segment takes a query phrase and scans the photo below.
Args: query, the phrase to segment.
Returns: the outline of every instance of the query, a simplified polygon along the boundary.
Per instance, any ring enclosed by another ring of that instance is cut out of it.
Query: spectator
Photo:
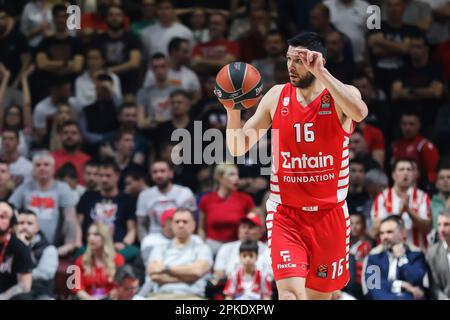
[[[63,148],[63,145],[61,139],[61,135],[64,124],[67,122],[75,121],[75,116],[70,106],[66,104],[62,104],[58,106],[58,107],[51,124],[51,129],[48,133],[45,138],[45,145],[49,145],[50,151],[54,151]]]
[[[428,2],[432,9],[432,13],[433,19],[431,26],[427,32],[427,38],[431,45],[438,45],[450,39],[450,2],[447,0],[432,0]]]
[[[78,177],[77,172],[75,167],[72,163],[68,162],[66,162],[56,171],[55,176],[56,179],[62,182],[65,182],[76,195],[76,203],[78,203],[81,196],[85,193],[86,189],[85,187],[79,184],[78,183]]]
[[[374,160],[369,152],[367,143],[364,137],[363,133],[360,129],[356,128],[350,137],[349,149],[350,151],[350,160],[357,160],[363,163],[366,171],[376,168],[380,168],[380,165]]]
[[[73,121],[68,121],[63,124],[62,129],[60,133],[60,137],[62,144],[62,148],[52,152],[52,156],[54,157],[55,161],[55,171],[59,170],[63,164],[70,163],[74,165],[78,179],[78,183],[83,184],[85,183],[83,177],[83,168],[85,163],[90,160],[89,156],[81,151],[80,150],[82,139],[80,128],[77,122]]]
[[[174,37],[179,37],[188,40],[192,47],[193,41],[193,36],[192,31],[182,24],[177,22],[177,18],[174,5],[171,0],[159,0],[157,6],[158,22],[141,30],[141,40],[145,47],[148,58],[152,56],[156,53],[161,53],[167,56],[168,54],[168,45]]]
[[[14,213],[15,209],[7,202],[2,201],[0,204],[0,286],[0,300],[5,300],[16,299],[30,292],[32,284],[32,274],[33,264],[30,251],[28,247],[14,235],[13,228],[18,220]],[[24,297],[29,299],[29,296]]]
[[[87,13],[81,16],[81,36],[89,36],[95,33],[103,33],[108,31],[109,27],[107,21],[108,10],[111,5],[117,4],[117,0],[97,0],[96,5],[95,12]],[[129,17],[124,17],[124,26],[127,31],[130,25],[130,21]]]
[[[149,188],[147,181],[146,173],[142,170],[129,170],[125,175],[125,186],[124,193],[129,195],[135,199],[137,200],[138,197],[141,192]]]
[[[203,99],[193,109],[193,117],[200,120],[205,128],[206,129],[214,128],[221,130],[225,133],[226,125],[227,113],[214,94],[215,83],[215,75],[209,75],[203,84],[203,93],[204,91]],[[284,69],[286,69],[286,65],[284,62],[283,65]]]
[[[432,11],[430,6],[427,2],[414,0],[402,0],[405,7],[404,12],[402,18],[403,24],[413,25],[419,28],[424,30],[428,30],[432,23]],[[382,9],[382,14],[384,14],[386,10],[385,4]]]
[[[99,165],[100,191],[90,191],[83,194],[77,206],[77,213],[84,237],[83,242],[88,241],[86,236],[90,225],[94,222],[100,222],[109,227],[114,241],[114,248],[119,251],[126,261],[131,261],[139,254],[139,250],[134,246],[136,239],[136,216],[135,218],[136,205],[135,201],[129,196],[121,192],[118,187],[119,175],[120,171],[116,164],[112,162],[105,162]]]
[[[79,39],[70,35],[67,26],[67,18],[68,20],[67,8],[65,4],[58,4],[53,7],[52,12],[55,31],[52,35],[44,38],[36,49],[36,65],[39,73],[38,76],[39,82],[33,84],[45,93],[47,89],[47,84],[56,76],[66,76],[73,80],[81,71],[83,64],[82,46]]]
[[[32,260],[35,266],[32,271],[32,283],[31,294],[34,298],[40,300],[47,299],[53,299],[53,291],[54,279],[58,266],[58,253],[56,247],[49,243],[42,232],[38,223],[38,219],[35,212],[26,209],[20,211],[18,216],[17,237],[25,243],[30,248]]]
[[[214,270],[214,282],[216,283],[231,275],[240,265],[239,254],[239,249],[242,243],[249,241],[256,242],[258,246],[258,256],[256,261],[256,265],[258,269],[263,271],[267,275],[271,275],[272,271],[269,258],[269,251],[267,246],[261,241],[263,236],[263,227],[261,219],[258,214],[254,212],[250,212],[243,218],[240,221],[238,229],[238,240],[224,244],[220,247],[215,259]]]
[[[352,83],[354,76],[355,64],[353,60],[345,55],[344,48],[344,41],[343,37],[341,33],[337,31],[329,31],[325,36],[325,43],[327,51],[327,60],[326,64],[329,71],[335,77],[344,83],[348,84]]]
[[[268,88],[275,84],[275,66],[277,62],[281,61],[285,61],[285,46],[284,39],[280,32],[275,30],[273,31],[268,31],[268,32],[265,38],[264,46],[267,57],[265,58],[254,60],[251,63],[260,73],[265,87]]]
[[[401,69],[399,73],[399,77],[392,85],[392,99],[397,102],[399,111],[405,110],[409,110],[413,107],[420,109],[422,122],[425,128],[429,129],[433,126],[440,102],[443,96],[444,88],[440,67],[429,60],[429,46],[423,36],[415,36],[410,39],[410,48],[409,54],[411,63]],[[394,117],[394,121],[397,121],[400,112],[396,112],[398,117]]]
[[[150,64],[155,76],[155,84],[149,87],[139,89],[137,96],[137,103],[139,107],[138,126],[142,129],[146,129],[154,127],[159,123],[167,121],[171,119],[171,110],[169,100],[170,93],[180,86],[169,83],[168,78],[169,67],[167,60],[164,55],[160,53],[156,53],[151,58]]]
[[[12,193],[14,189],[14,183],[11,178],[9,167],[8,163],[4,162],[5,161],[0,161],[0,202],[3,201],[7,201]]]
[[[450,164],[443,164],[438,168],[437,173],[436,188],[438,193],[433,196],[431,200],[431,206],[433,222],[433,229],[437,229],[438,225],[438,217],[440,212],[444,212],[448,208],[450,208]]]
[[[152,163],[150,170],[151,178],[155,185],[140,193],[138,198],[136,215],[138,220],[138,233],[140,242],[148,234],[161,233],[160,218],[165,209],[185,207],[192,211],[196,211],[196,202],[193,194],[191,190],[183,186],[172,183],[173,175],[173,169],[169,161],[159,160]]]
[[[176,37],[169,42],[168,48],[170,68],[169,67],[167,80],[170,84],[178,86],[191,94],[195,104],[201,98],[201,91],[200,82],[197,75],[189,68],[187,67],[190,63],[191,55],[188,40]],[[154,85],[156,81],[154,73],[152,69],[148,69],[145,78],[143,87],[148,87]]]
[[[70,189],[66,183],[55,181],[54,177],[55,167],[54,159],[51,154],[45,151],[41,151],[36,153],[33,157],[33,178],[25,182],[18,188],[14,192],[10,198],[9,201],[19,208],[29,209],[37,213],[38,221],[43,233],[49,242],[57,247],[59,256],[64,256],[73,251],[79,243],[81,232],[78,227],[75,210],[76,200],[76,196]]]
[[[369,199],[369,195],[367,193],[364,189],[364,184],[365,170],[364,163],[360,161],[356,160],[351,160],[349,166],[349,187],[348,194],[346,200],[348,206],[349,212],[353,212],[362,213],[365,205]]]
[[[18,150],[19,142],[19,136],[18,132],[14,130],[7,129],[3,131],[2,138],[2,145],[0,159],[1,159],[9,164],[9,168],[12,180],[14,181],[16,186],[18,186],[27,179],[31,178],[33,166],[31,162],[26,158],[20,155]]]
[[[434,52],[433,60],[441,65],[442,67],[444,79],[447,83],[450,79],[450,62],[447,58],[450,53],[450,39],[438,45]],[[449,31],[450,29],[450,25],[448,29]]]
[[[397,75],[401,67],[405,65],[406,58],[409,52],[410,43],[411,37],[420,32],[416,27],[407,25],[402,22],[402,17],[405,10],[405,4],[403,0],[387,0],[387,19],[381,23],[381,29],[369,31],[367,40],[369,53],[370,53],[375,75],[375,79],[377,86],[381,88],[390,96],[391,86]]]
[[[189,27],[193,34],[193,46],[198,44],[207,42],[210,40],[209,35],[209,31],[207,28],[207,13],[206,9],[201,7],[196,7],[198,8],[194,8],[191,14]]]
[[[400,124],[402,134],[402,138],[393,143],[392,152],[392,161],[402,158],[410,158],[417,162],[419,166],[420,176],[422,177],[423,183],[436,183],[436,170],[440,157],[439,152],[432,142],[424,137],[420,134],[421,126],[421,118],[417,113],[409,111],[411,112],[404,112],[401,117]]]
[[[256,263],[258,256],[258,246],[257,242],[247,241],[240,244],[239,251],[240,265],[238,269],[234,270],[227,280],[224,290],[224,295],[226,296],[226,300],[270,300],[272,293],[272,282],[270,277],[264,274],[262,270],[257,267]]]
[[[366,258],[363,269],[363,291],[367,298],[373,300],[419,300],[424,299],[424,278],[427,272],[427,268],[424,254],[405,240],[406,232],[403,220],[397,216],[389,216],[382,220],[380,227],[380,240],[381,244],[372,250]],[[376,286],[369,286],[367,282],[373,273],[374,267],[378,267],[380,279],[381,288]]]
[[[83,175],[85,183],[86,189],[86,191],[94,191],[98,190],[99,184],[99,164],[93,160],[89,160],[84,164],[83,169]]]
[[[363,120],[362,122],[358,123],[357,128],[360,129],[363,134],[365,140],[367,144],[368,151],[370,154],[373,160],[375,160],[380,168],[384,168],[385,164],[385,139],[382,131],[376,127],[372,125],[367,123]]]
[[[96,81],[97,76],[101,73],[106,73],[112,78],[113,84],[113,90],[112,92],[118,104],[122,103],[122,92],[120,79],[115,73],[107,72],[105,68],[104,54],[99,47],[91,47],[86,50],[85,56],[86,64],[86,70],[79,76],[75,79],[75,94],[78,104],[82,107],[92,104],[97,100]]]
[[[345,34],[350,38],[352,43],[354,60],[358,63],[362,61],[364,57],[366,44],[364,36],[366,32],[367,8],[369,5],[365,0],[327,0],[323,2],[330,10],[331,21],[336,28],[341,32]]]
[[[114,288],[110,292],[108,296],[107,300],[120,300],[124,301],[128,300],[132,300],[139,288],[139,278],[133,269],[130,265],[124,265],[116,270],[114,278]]]
[[[99,222],[95,222],[88,228],[87,239],[87,250],[83,255],[77,258],[75,265],[81,270],[80,285],[78,288],[74,288],[73,291],[80,300],[97,300],[105,298],[111,291],[114,287],[114,278],[117,268],[124,264],[124,260],[123,256],[115,252],[113,242],[110,231],[110,227]]]
[[[161,246],[155,247],[150,256],[148,267],[148,272],[152,281],[158,284],[156,292],[148,297],[152,300],[169,299],[174,300],[197,299],[202,299],[204,295],[206,284],[210,269],[213,263],[212,255],[209,247],[205,244],[200,244],[191,239],[196,227],[195,217],[192,212],[187,209],[179,208],[174,212],[172,223],[174,238],[167,246]]]
[[[155,0],[143,0],[141,4],[141,9],[140,14],[141,12],[140,20],[132,22],[131,29],[131,31],[135,34],[139,36],[142,30],[156,23],[156,5]]]
[[[438,218],[438,227],[437,227],[440,240],[428,249],[427,260],[429,268],[430,286],[432,297],[438,300],[450,300],[450,274],[448,271],[450,268],[449,248],[450,242],[450,212],[448,209],[440,212]]]
[[[26,4],[23,10],[20,21],[20,27],[21,31],[26,37],[28,41],[29,47],[36,48],[45,36],[49,36],[53,31],[52,10],[52,4],[47,0],[34,0]]]
[[[98,74],[95,85],[96,85],[97,100],[89,106],[84,107],[80,119],[80,125],[81,131],[86,142],[91,145],[91,153],[96,154],[97,148],[104,139],[106,134],[114,130],[117,126],[117,120],[116,111],[119,106],[118,100],[114,99],[113,90],[113,81],[110,75],[104,74]],[[102,121],[98,121],[98,119],[102,119]]]
[[[429,196],[423,191],[413,186],[413,166],[411,160],[399,158],[393,165],[392,176],[394,183],[392,188],[388,188],[378,195],[373,204],[371,213],[372,221],[373,235],[377,235],[381,220],[391,215],[397,215],[402,217],[407,232],[408,242],[423,249],[427,249],[427,235],[431,229],[431,212]]]
[[[370,231],[372,228],[371,210],[372,210],[373,203],[379,193],[380,193],[389,186],[388,179],[387,175],[379,169],[372,169],[365,174],[363,185],[369,197],[369,198],[364,207],[363,212],[366,219],[366,229]],[[376,237],[369,232],[370,236],[374,239]]]
[[[214,179],[216,183],[215,190],[203,196],[199,205],[200,211],[199,234],[207,243],[211,248],[214,255],[218,252],[220,246],[227,242],[238,240],[238,228],[241,218],[245,217],[255,206],[253,200],[248,194],[237,191],[239,180],[238,168],[232,164],[219,164],[214,171]]]
[[[192,66],[195,71],[202,74],[216,73],[222,67],[227,64],[238,60],[240,56],[240,48],[238,43],[234,41],[230,41],[226,39],[227,21],[226,17],[219,13],[214,13],[209,16],[208,29],[209,29],[210,41],[203,43],[197,44],[193,51]]]
[[[0,5],[0,63],[4,65],[6,69],[10,70],[11,76],[8,83],[10,83],[12,88],[17,88],[20,83],[22,78],[30,63],[31,57],[25,36],[20,31],[17,27],[17,22],[8,15],[4,7]],[[11,103],[3,103],[8,107]]]
[[[350,222],[351,226],[350,241],[350,256],[349,260],[351,263],[350,269],[351,273],[350,281],[343,290],[359,300],[363,298],[361,283],[362,276],[363,262],[365,258],[369,253],[372,247],[371,243],[366,234],[366,221],[363,213],[355,212],[350,211]]]

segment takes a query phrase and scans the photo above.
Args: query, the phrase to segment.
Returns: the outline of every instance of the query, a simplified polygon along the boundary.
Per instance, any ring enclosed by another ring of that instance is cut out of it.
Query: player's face
[[[449,194],[450,192],[450,169],[443,169],[439,171],[436,184],[436,188],[440,191],[438,192]]]
[[[357,238],[358,238],[364,235],[365,231],[364,221],[363,220],[359,215],[353,214],[354,215],[350,215],[351,231],[351,236]]]
[[[443,215],[439,215],[438,218],[438,231],[440,239],[444,241],[450,242],[450,217]]]
[[[405,139],[409,139],[413,138],[419,134],[420,130],[420,123],[419,119],[415,116],[403,115],[405,116],[402,116],[400,125],[403,136]]]
[[[226,189],[233,191],[237,190],[239,185],[239,180],[238,169],[234,167],[229,167],[220,179],[220,185]]]
[[[396,222],[392,221],[389,221],[382,223],[380,227],[380,241],[385,249],[390,249],[394,245],[399,243],[402,242],[402,235],[400,230],[399,227]]]
[[[39,230],[39,226],[37,222],[37,218],[35,215],[27,214],[20,214],[18,217],[18,223],[17,232],[20,234],[24,234],[26,239],[30,240],[37,234]]]
[[[255,252],[251,251],[245,251],[241,253],[240,254],[240,260],[243,267],[246,268],[253,267],[255,264],[257,259],[257,255]]]
[[[311,72],[307,71],[298,57],[295,51],[296,47],[289,46],[286,56],[287,60],[287,65],[290,81],[293,86],[300,88],[307,88],[311,86],[315,79]]]
[[[169,23],[174,20],[176,16],[174,8],[170,3],[166,3],[166,2],[160,4],[157,10],[157,14],[159,19],[162,23]]]
[[[352,163],[350,166],[350,177],[349,175],[350,184],[360,186],[358,185],[362,185],[364,178],[364,166],[358,163]]]
[[[402,161],[397,164],[396,168],[393,173],[393,177],[394,183],[403,188],[405,188],[409,187],[413,184],[414,178],[413,168],[411,163],[406,161]]]
[[[173,172],[165,162],[157,162],[152,166],[151,173],[152,179],[155,184],[160,188],[164,188],[170,182],[173,177]]]

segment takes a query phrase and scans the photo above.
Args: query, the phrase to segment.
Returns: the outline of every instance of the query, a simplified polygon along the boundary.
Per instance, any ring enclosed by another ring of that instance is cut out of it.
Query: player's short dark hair
[[[60,4],[55,4],[52,9],[52,15],[55,16],[59,13],[64,12],[66,15],[67,13],[67,6],[65,4],[59,3]]]
[[[170,98],[172,98],[180,95],[185,97],[186,99],[191,100],[191,98],[192,98],[190,93],[183,89],[176,89],[170,93]]]
[[[129,109],[133,108],[137,109],[138,108],[136,103],[133,101],[134,102],[129,101],[131,102],[126,102],[124,103],[119,107],[118,114],[121,114],[125,109]]]
[[[392,166],[392,171],[393,173],[396,169],[399,163],[403,162],[407,162],[411,164],[412,167],[414,162],[415,163],[416,162],[412,159],[407,157],[400,157],[402,158],[395,159],[395,160]]]
[[[244,252],[252,252],[256,253],[257,256],[258,254],[258,246],[257,242],[249,240],[242,242],[241,246],[240,244],[239,251],[241,255]]]
[[[381,220],[380,226],[385,223],[391,221],[395,222],[401,231],[405,229],[405,225],[403,220],[401,216],[395,214],[393,215],[387,216],[387,217]]]
[[[78,178],[77,173],[75,166],[71,163],[70,162],[66,162],[59,168],[55,174],[56,178],[60,180],[61,180],[67,177],[75,180]]]
[[[32,210],[25,208],[23,209],[18,211],[18,215],[30,215],[38,217],[37,216],[36,212]]]
[[[98,167],[100,168],[107,169],[112,169],[115,173],[120,174],[120,169],[116,163],[112,160],[105,160],[101,162],[100,162]]]
[[[314,32],[303,32],[287,40],[288,45],[295,47],[300,47],[298,46],[304,47],[312,51],[320,52],[325,59],[327,58],[327,52],[325,44],[323,38],[318,34]]]
[[[175,37],[171,39],[168,45],[168,51],[169,55],[174,51],[179,50],[181,46],[182,43],[188,43],[190,42],[186,39],[178,37]]]

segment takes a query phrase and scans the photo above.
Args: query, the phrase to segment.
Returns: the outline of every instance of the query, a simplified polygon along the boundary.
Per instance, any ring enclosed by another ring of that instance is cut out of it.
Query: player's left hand
[[[313,51],[303,48],[296,48],[296,51],[300,60],[301,60],[306,69],[310,72],[315,76],[317,77],[324,69],[325,71],[325,60],[320,52]]]

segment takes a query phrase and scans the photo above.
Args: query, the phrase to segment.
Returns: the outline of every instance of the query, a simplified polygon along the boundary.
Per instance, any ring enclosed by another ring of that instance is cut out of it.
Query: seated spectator
[[[146,171],[137,169],[139,170],[130,170],[125,173],[125,178],[124,180],[125,184],[124,193],[129,195],[137,201],[139,194],[143,191],[149,188],[148,183],[148,179]]]
[[[78,104],[82,107],[92,104],[97,100],[96,81],[98,74],[103,73],[107,74],[112,78],[113,86],[113,90],[112,92],[115,99],[119,105],[122,101],[122,91],[120,79],[115,73],[108,72],[105,67],[105,59],[103,51],[98,47],[91,47],[86,50],[85,55],[86,64],[85,71],[75,79],[75,96]]]
[[[11,178],[9,167],[8,163],[1,161],[0,162],[0,201],[7,201],[14,190],[15,185]]]
[[[80,300],[99,300],[105,298],[111,291],[114,287],[114,278],[117,268],[124,264],[124,257],[114,250],[113,242],[110,231],[110,227],[100,222],[95,222],[88,228],[87,239],[87,248],[85,253],[76,260],[75,264],[81,271],[79,287],[73,288],[73,292]]]
[[[125,22],[125,15],[123,9],[118,5],[111,5],[107,10],[107,16],[106,20],[108,27],[107,31],[97,36],[93,39],[93,43],[99,45],[105,53],[105,63],[108,73],[113,73],[118,75],[120,79],[123,95],[134,95],[138,88],[139,70],[141,59],[141,45],[138,37],[129,31],[126,31]]]
[[[150,169],[151,178],[154,185],[140,193],[138,198],[136,214],[138,223],[138,232],[139,240],[142,241],[147,234],[154,234],[161,233],[160,217],[166,209],[175,208],[187,208],[194,212],[197,210],[196,201],[192,192],[189,188],[172,183],[174,173],[172,165],[169,161],[161,160],[157,160],[151,164]]]
[[[117,1],[113,0],[97,0],[96,5],[95,12],[86,13],[82,15],[81,20],[81,35],[85,35],[88,36],[94,33],[103,33],[108,31],[107,16],[109,7],[117,3]],[[129,17],[124,17],[124,26],[127,31],[130,25],[130,21]]]
[[[372,230],[372,225],[371,212],[374,201],[378,195],[380,193],[389,186],[389,183],[387,175],[379,169],[372,169],[366,173],[364,179],[363,186],[366,191],[369,198],[364,207],[363,212],[366,219],[367,230]]]
[[[143,29],[152,25],[157,22],[156,21],[156,1],[154,0],[142,0],[141,5],[140,15],[140,19],[136,21],[133,21],[131,25],[131,31],[135,34],[139,36],[139,35]]]
[[[432,223],[431,216],[430,200],[428,194],[414,186],[413,167],[411,160],[399,158],[394,164],[392,171],[392,178],[394,182],[392,188],[388,188],[378,195],[373,204],[371,215],[372,219],[373,237],[377,239],[377,236],[381,220],[391,215],[397,215],[403,218],[405,231],[408,238],[408,242],[424,250],[428,247],[426,235],[430,232]]]
[[[239,251],[240,265],[238,269],[234,270],[227,280],[224,290],[224,294],[227,300],[270,300],[272,293],[272,282],[270,277],[264,274],[263,270],[259,269],[256,264],[258,256],[258,246],[257,242],[247,241],[240,244]]]
[[[166,56],[168,55],[168,47],[169,43],[173,38],[178,37],[188,40],[191,46],[193,45],[193,35],[191,30],[182,24],[178,22],[173,1],[169,0],[162,0],[157,2],[157,11],[158,21],[155,23],[141,30],[140,36],[146,52],[146,56],[150,57],[157,53],[161,53]]]
[[[207,10],[202,7],[197,7],[192,10],[190,17],[189,22],[188,28],[189,27],[193,34],[193,46],[194,46],[200,43],[204,43],[210,40],[209,36],[209,32],[207,28]]]
[[[116,270],[114,278],[114,288],[110,292],[108,296],[105,300],[120,300],[124,301],[129,300],[135,300],[133,299],[139,288],[139,278],[133,269],[130,265],[124,265]]]
[[[354,77],[355,63],[352,59],[346,56],[344,50],[344,41],[343,36],[340,32],[336,31],[329,31],[325,36],[325,43],[327,51],[327,59],[326,63],[327,69],[336,78],[344,83],[348,84],[352,83]]]
[[[239,256],[239,248],[242,243],[249,241],[256,242],[258,246],[258,256],[255,265],[267,275],[271,275],[272,273],[269,256],[269,252],[268,248],[261,240],[263,236],[263,227],[261,219],[258,214],[254,212],[250,212],[245,217],[241,219],[238,229],[238,240],[224,244],[220,247],[215,259],[214,270],[214,277],[213,282],[215,283],[229,276],[238,268],[240,263]]]
[[[363,132],[360,129],[356,128],[350,137],[349,149],[350,151],[350,160],[357,160],[363,163],[366,171],[377,168],[380,168],[380,165],[373,158],[369,152],[366,140],[365,140]]]
[[[197,44],[193,50],[191,64],[193,69],[200,74],[216,73],[225,65],[239,59],[240,55],[240,48],[237,42],[226,40],[227,20],[225,16],[219,13],[214,13],[209,16],[208,29],[209,29],[210,41],[203,43]]]
[[[71,162],[66,162],[56,171],[55,176],[56,179],[62,182],[65,182],[76,195],[76,203],[78,203],[81,196],[86,192],[86,188],[78,183],[78,175],[75,167]]]
[[[64,256],[73,251],[80,241],[81,233],[78,227],[75,208],[76,202],[76,196],[70,189],[66,183],[54,180],[55,166],[54,159],[51,154],[45,151],[39,151],[33,157],[33,178],[24,182],[14,192],[8,200],[18,208],[33,210],[37,215],[39,224],[43,233],[49,242],[57,247],[59,256]]]
[[[74,113],[72,109],[69,105],[65,104],[58,105],[58,107],[51,124],[51,130],[47,133],[45,137],[44,144],[49,146],[49,151],[54,151],[63,148],[63,145],[61,139],[61,135],[63,127],[66,122],[75,122],[76,118]]]
[[[450,165],[444,163],[438,167],[437,173],[436,188],[438,192],[432,197],[431,202],[432,218],[433,222],[432,225],[433,229],[437,229],[438,225],[438,217],[440,212],[444,212],[446,209],[450,208]]]
[[[93,160],[89,160],[84,164],[83,169],[83,175],[85,183],[86,189],[86,191],[95,191],[99,189],[99,164]]]
[[[209,275],[209,271],[213,263],[212,255],[209,247],[205,244],[200,244],[193,240],[192,236],[195,230],[196,224],[194,214],[187,209],[180,208],[175,211],[172,221],[172,226],[174,238],[168,245],[155,247],[151,254],[148,265],[148,272],[152,281],[158,285],[155,293],[148,297],[152,300],[169,299],[173,300],[186,299],[202,299],[205,293],[206,281]]]
[[[56,247],[50,244],[40,229],[36,213],[30,210],[25,209],[20,211],[18,216],[17,237],[25,243],[30,249],[33,262],[35,266],[32,271],[32,286],[30,294],[36,299],[40,300],[47,299],[53,299],[53,293],[54,279],[58,266],[58,253]]]
[[[13,228],[17,222],[17,218],[15,214],[15,209],[7,202],[0,202],[0,287],[0,300],[19,299],[19,295],[26,299],[30,299],[29,293],[32,286],[32,275],[33,265],[30,250],[27,246],[14,235]]]
[[[430,290],[433,298],[439,300],[450,300],[450,274],[448,271],[450,268],[449,254],[450,236],[450,212],[448,209],[440,212],[438,218],[438,224],[437,228],[439,236],[439,241],[430,247],[428,251],[427,258],[429,268]]]
[[[349,166],[349,185],[348,194],[346,200],[348,206],[349,212],[355,212],[362,213],[364,209],[366,203],[369,199],[368,195],[364,189],[364,183],[365,169],[364,165],[361,161],[355,160],[351,160]]]
[[[83,194],[77,206],[77,212],[78,220],[81,226],[84,244],[88,241],[87,236],[87,232],[90,225],[94,222],[100,222],[108,226],[111,232],[114,243],[114,248],[124,257],[126,261],[131,261],[139,254],[139,250],[134,246],[136,239],[136,219],[135,214],[136,208],[136,204],[131,197],[119,191],[118,186],[119,176],[120,170],[114,162],[105,162],[100,164],[99,169],[100,191],[89,191]]]
[[[82,141],[82,138],[80,128],[77,122],[73,121],[67,121],[61,126],[60,139],[63,147],[52,152],[52,156],[54,157],[55,161],[55,171],[59,170],[65,163],[69,163],[73,164],[76,170],[76,174],[78,178],[78,183],[84,184],[83,173],[83,168],[85,163],[90,160],[90,156],[89,156],[80,150]]]
[[[217,253],[221,245],[227,242],[238,240],[238,228],[241,218],[245,217],[255,206],[253,200],[248,194],[237,191],[239,180],[238,168],[232,164],[221,164],[216,166],[214,173],[214,179],[216,183],[215,190],[203,196],[199,205],[200,212],[199,229],[198,233],[207,243],[211,248],[214,255]]]
[[[195,104],[201,97],[201,88],[199,78],[188,66],[191,59],[191,54],[188,40],[176,37],[169,42],[168,49],[170,67],[168,71],[167,82],[180,87],[190,93]],[[155,74],[151,68],[147,70],[144,82],[143,87],[148,87],[153,85],[156,83]]]
[[[18,132],[14,130],[7,129],[2,132],[2,139],[1,141],[2,145],[0,157],[3,161],[8,163],[11,176],[17,187],[24,181],[31,178],[32,172],[32,163],[26,158],[20,155],[18,150],[19,142],[19,136]]]
[[[420,176],[422,179],[421,183],[425,186],[428,182],[434,184],[436,181],[436,170],[440,157],[439,152],[432,142],[424,137],[420,134],[421,126],[421,118],[417,113],[409,111],[402,114],[400,124],[402,136],[399,140],[395,141],[392,147],[392,162],[401,158],[409,158],[414,160],[418,164]]]
[[[26,36],[29,46],[35,49],[44,38],[52,33],[54,28],[52,18],[52,5],[50,1],[46,0],[36,0],[29,2],[24,8],[20,20],[20,29],[22,33]]]
[[[426,40],[423,36],[414,36],[410,38],[409,53],[411,63],[406,65],[399,71],[398,78],[392,85],[392,99],[397,103],[397,116],[394,116],[394,121],[397,121],[399,114],[405,110],[409,110],[413,107],[421,110],[421,120],[424,127],[429,130],[433,125],[444,91],[444,86],[440,66],[430,60],[429,55],[429,46]]]
[[[403,221],[399,216],[389,216],[382,220],[380,227],[380,245],[374,248],[366,258],[363,269],[363,292],[368,299],[375,300],[420,300],[424,299],[424,278],[427,272],[427,267],[424,254],[419,249],[414,247],[409,241],[405,241],[406,231]],[[376,281],[381,286],[374,286],[370,277],[373,277],[375,269],[381,279]]]
[[[275,66],[277,62],[281,61],[285,61],[285,52],[286,48],[282,34],[278,31],[273,30],[268,32],[265,38],[264,45],[265,51],[268,56],[260,59],[254,60],[251,63],[260,73],[265,87],[268,88],[276,83],[275,80]]]
[[[164,55],[160,53],[156,53],[151,58],[150,64],[155,76],[155,84],[149,87],[140,89],[137,94],[137,103],[139,108],[138,125],[140,129],[147,129],[155,127],[159,123],[167,121],[171,119],[171,110],[169,100],[170,93],[179,87],[179,85],[175,85],[168,82],[168,62]]]
[[[342,290],[348,293],[355,298],[359,300],[363,298],[361,283],[362,276],[363,262],[365,258],[369,253],[371,251],[372,245],[366,233],[366,224],[365,217],[362,213],[350,211],[350,222],[351,226],[350,241],[350,272],[351,274],[349,284]]]

